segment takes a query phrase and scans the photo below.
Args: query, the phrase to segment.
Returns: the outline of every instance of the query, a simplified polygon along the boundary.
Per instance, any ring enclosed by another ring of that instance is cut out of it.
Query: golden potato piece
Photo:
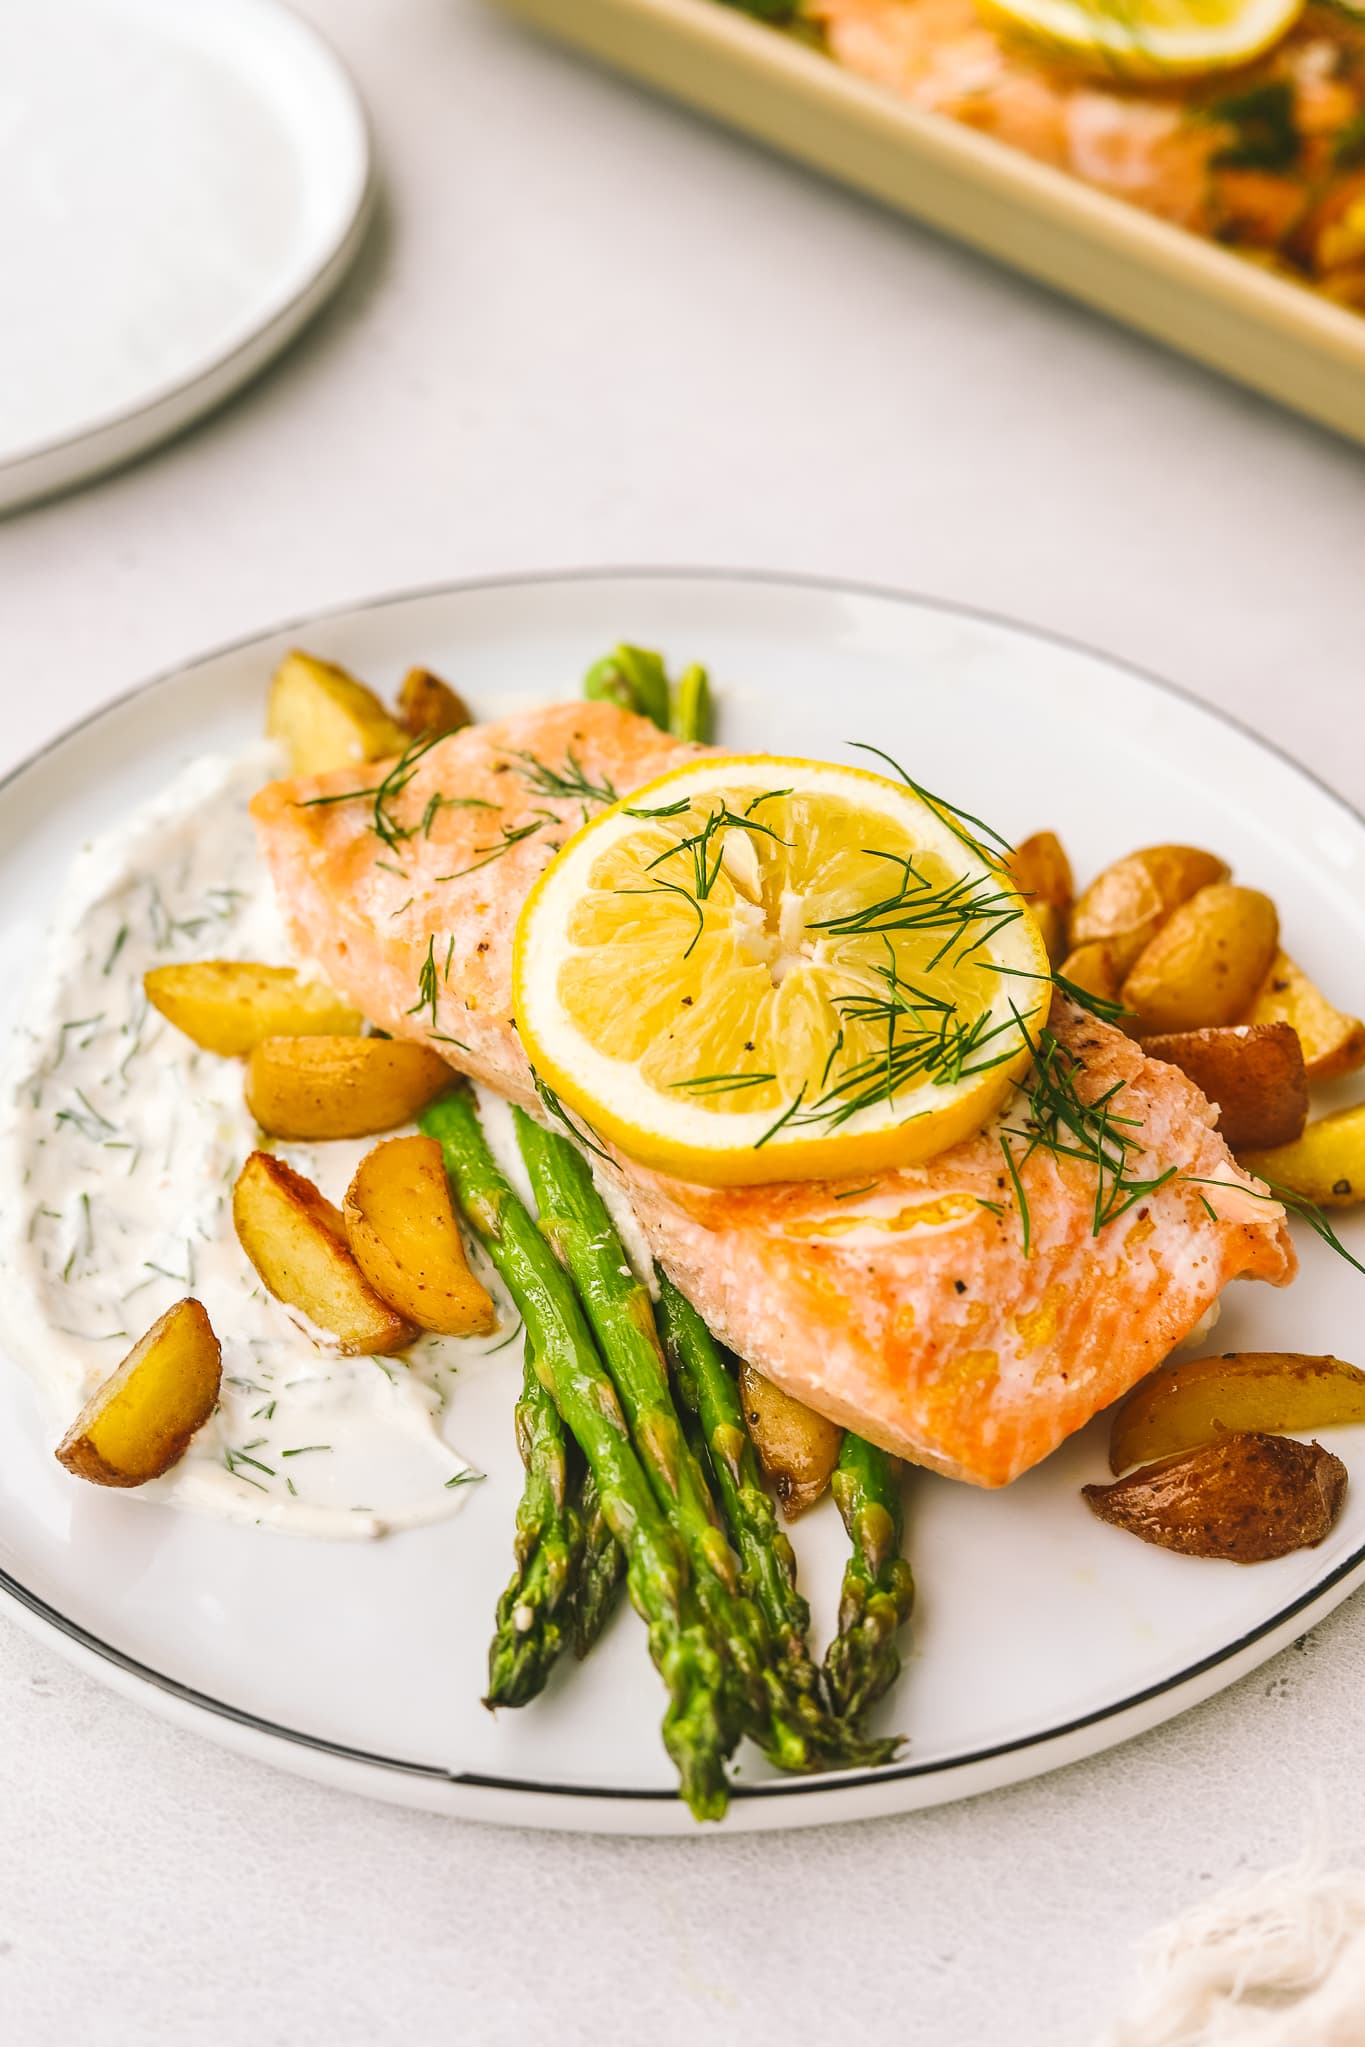
[[[374,1290],[418,1327],[454,1336],[486,1334],[496,1326],[496,1312],[490,1294],[470,1272],[451,1197],[439,1143],[425,1136],[407,1136],[381,1142],[359,1165],[345,1198],[344,1217],[350,1249]]]
[[[272,680],[267,711],[267,734],[282,741],[288,750],[291,770],[296,775],[322,774],[334,768],[388,758],[402,752],[410,737],[389,715],[375,694],[342,668],[296,650],[285,657]]]
[[[1247,1430],[1151,1464],[1109,1485],[1086,1485],[1082,1495],[1099,1518],[1150,1543],[1188,1555],[1248,1564],[1271,1559],[1320,1543],[1333,1527],[1345,1496],[1347,1475],[1345,1464],[1318,1444]]]
[[[1238,1160],[1250,1172],[1320,1207],[1345,1207],[1365,1200],[1365,1101],[1308,1123],[1298,1140],[1272,1149],[1247,1149]]]
[[[1279,952],[1245,1019],[1254,1024],[1284,1021],[1292,1026],[1299,1037],[1309,1080],[1324,1080],[1334,1078],[1365,1065],[1365,1022],[1335,1009],[1303,971],[1284,952]]]
[[[445,682],[425,668],[415,667],[408,671],[398,693],[398,720],[410,737],[433,735],[445,736],[474,723],[473,717],[463,698]]]
[[[365,1019],[320,981],[304,977],[291,968],[237,961],[205,960],[157,967],[144,974],[144,989],[150,1004],[201,1048],[226,1056],[244,1056],[265,1038],[324,1034],[336,1036],[360,1034]]]
[[[1230,1025],[1242,1019],[1264,981],[1278,946],[1278,917],[1273,902],[1261,892],[1227,883],[1215,883],[1201,889],[1173,911],[1133,964],[1121,989],[1121,1000],[1133,1016],[1132,1031],[1138,1036]]]
[[[250,1155],[233,1189],[233,1220],[242,1248],[269,1292],[334,1339],[336,1349],[343,1355],[392,1352],[412,1341],[417,1330],[373,1290],[348,1246],[342,1213],[308,1180],[279,1159],[258,1151]]]
[[[1236,1432],[1293,1433],[1365,1422],[1365,1372],[1332,1356],[1246,1352],[1203,1357],[1166,1366],[1143,1381],[1118,1409],[1111,1430],[1110,1467],[1117,1474]]]
[[[1298,1036],[1288,1023],[1223,1027],[1151,1036],[1141,1040],[1145,1054],[1181,1068],[1219,1110],[1218,1128],[1233,1151],[1250,1146],[1273,1146],[1293,1141],[1303,1132],[1308,1112],[1308,1084]]]
[[[1085,992],[1106,1002],[1118,1002],[1121,977],[1115,956],[1108,945],[1099,941],[1087,941],[1067,954],[1058,971],[1060,976]]]
[[[298,1141],[365,1137],[407,1122],[452,1083],[452,1069],[430,1049],[404,1040],[332,1036],[280,1037],[264,1040],[253,1048],[246,1063],[245,1102],[262,1130],[273,1137]]]
[[[1017,889],[1027,900],[1042,933],[1054,967],[1064,959],[1068,951],[1068,920],[1074,889],[1071,865],[1059,838],[1049,830],[1033,834],[1016,847],[1007,864]]]
[[[793,1520],[815,1503],[827,1488],[840,1451],[844,1431],[780,1389],[748,1363],[740,1363],[739,1385],[746,1423],[764,1469],[773,1482],[786,1518]]]
[[[1224,861],[1201,849],[1179,845],[1160,845],[1135,852],[1103,869],[1077,901],[1071,920],[1072,947],[1099,940],[1110,946],[1120,977],[1126,972],[1172,911],[1202,888],[1228,879],[1230,870]]]
[[[168,1471],[181,1458],[194,1434],[213,1413],[220,1391],[221,1349],[202,1304],[186,1297],[164,1313],[87,1402],[56,1450],[57,1459],[76,1476],[99,1485],[127,1488],[142,1485]]]

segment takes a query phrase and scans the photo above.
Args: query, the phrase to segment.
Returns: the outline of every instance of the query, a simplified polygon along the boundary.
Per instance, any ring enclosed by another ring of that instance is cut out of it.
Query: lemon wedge
[[[717,1186],[836,1176],[921,1161],[984,1126],[1024,1068],[1051,995],[1047,952],[1036,923],[1002,871],[948,808],[875,773],[795,758],[711,758],[674,770],[585,824],[535,883],[518,920],[513,963],[516,1026],[538,1077],[568,1109],[634,1159],[697,1183]]]
[[[981,12],[995,25],[1022,32],[1047,44],[1057,54],[1136,79],[1180,78],[1244,66],[1276,43],[1290,30],[1303,10],[1304,0],[977,0]]]

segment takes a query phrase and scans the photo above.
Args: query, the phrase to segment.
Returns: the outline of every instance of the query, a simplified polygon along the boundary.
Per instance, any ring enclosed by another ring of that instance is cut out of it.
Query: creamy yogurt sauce
[[[459,1510],[475,1477],[446,1434],[460,1367],[511,1342],[517,1319],[481,1252],[475,1265],[499,1305],[499,1330],[489,1339],[422,1338],[402,1356],[340,1358],[315,1341],[295,1314],[265,1293],[237,1242],[231,1219],[231,1187],[247,1153],[264,1142],[243,1102],[243,1063],[201,1051],[146,1004],[141,976],[158,963],[207,957],[289,962],[290,950],[258,854],[246,805],[257,788],[282,768],[273,746],[237,759],[201,759],[126,823],[81,849],[53,922],[47,955],[13,1048],[6,1083],[10,1109],[0,1146],[0,1303],[8,1349],[33,1377],[55,1436],[157,1317],[187,1293],[202,1301],[223,1348],[221,1403],[176,1468],[138,1493],[163,1503],[323,1537],[360,1538],[432,1521]],[[272,1147],[338,1202],[369,1141]]]

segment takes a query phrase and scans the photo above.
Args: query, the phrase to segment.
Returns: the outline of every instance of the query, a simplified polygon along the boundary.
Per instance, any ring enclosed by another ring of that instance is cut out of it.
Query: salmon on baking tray
[[[1214,1127],[1215,1111],[1185,1075],[1058,995],[1050,1028],[1090,1099],[1116,1087],[1136,1146],[1133,1173],[1162,1183],[1096,1228],[1096,1172],[1090,1161],[1043,1148],[1022,1155],[1019,1191],[1009,1183],[997,1130],[988,1129],[914,1167],[850,1179],[722,1188],[692,1186],[617,1155],[614,1169],[655,1256],[724,1342],[788,1392],[894,1452],[950,1476],[991,1487],[1009,1483],[1135,1383],[1192,1332],[1238,1275],[1287,1284],[1297,1268],[1282,1209],[1237,1165]],[[371,797],[333,801],[358,785],[355,768],[267,786],[253,807],[275,888],[299,950],[384,1031],[433,1044],[454,1067],[513,1100],[535,1107],[535,1081],[517,1034],[512,999],[512,938],[526,894],[566,839],[612,793],[623,796],[702,752],[611,704],[580,701],[467,728],[432,745],[376,799],[384,768],[363,775]]]

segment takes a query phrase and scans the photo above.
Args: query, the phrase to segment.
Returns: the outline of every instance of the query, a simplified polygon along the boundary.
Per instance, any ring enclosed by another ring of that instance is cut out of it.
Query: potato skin
[[[773,1482],[786,1519],[795,1520],[825,1492],[840,1452],[844,1431],[780,1389],[745,1361],[740,1364],[740,1390],[746,1424],[764,1469]]]
[[[377,1293],[417,1327],[454,1336],[490,1333],[497,1324],[493,1299],[469,1269],[438,1142],[421,1135],[386,1140],[367,1155],[357,1169],[345,1198],[344,1215],[349,1246],[367,1280]]]
[[[1061,976],[1085,992],[1106,1002],[1118,1002],[1121,977],[1114,954],[1106,943],[1092,940],[1079,945],[1066,955],[1058,971]],[[1120,1017],[1117,1022],[1120,1029],[1126,1020]]]
[[[1154,1545],[1187,1555],[1247,1564],[1269,1560],[1321,1542],[1335,1525],[1347,1488],[1346,1466],[1319,1444],[1245,1430],[1151,1464],[1109,1485],[1085,1485],[1083,1495],[1097,1517]]]
[[[1202,888],[1175,909],[1146,945],[1124,980],[1120,998],[1133,1016],[1132,1030],[1140,1036],[1230,1025],[1242,1018],[1262,985],[1278,947],[1278,915],[1271,899],[1258,891],[1224,882]]]
[[[54,1452],[59,1462],[75,1476],[106,1487],[133,1488],[161,1476],[180,1460],[194,1435],[215,1410],[221,1383],[221,1348],[201,1302],[188,1296],[164,1313],[87,1402]]]
[[[1147,1464],[1230,1434],[1250,1430],[1268,1434],[1295,1433],[1365,1422],[1365,1372],[1334,1357],[1303,1354],[1242,1352],[1206,1356],[1165,1366],[1140,1383],[1117,1410],[1111,1429],[1110,1468],[1116,1475],[1134,1465]]]
[[[1365,1065],[1365,1022],[1336,1009],[1297,964],[1282,951],[1276,955],[1266,979],[1249,1009],[1246,1020],[1254,1024],[1286,1021],[1298,1034],[1309,1080],[1332,1079]]]
[[[409,737],[388,713],[375,694],[341,667],[294,649],[279,666],[272,681],[267,710],[267,734],[282,741],[288,751],[291,771],[295,775],[322,774],[338,767],[391,757],[402,752]]]
[[[272,1038],[254,1046],[248,1058],[245,1082],[246,1103],[263,1132],[284,1140],[311,1141],[374,1135],[408,1121],[454,1082],[451,1069],[434,1051],[403,1040],[318,1036]]]
[[[1016,846],[1007,864],[1017,890],[1023,895],[1042,932],[1054,968],[1066,957],[1069,948],[1068,920],[1074,894],[1074,881],[1069,859],[1058,837],[1049,830],[1030,835]]]
[[[1365,1103],[1357,1103],[1307,1124],[1298,1140],[1272,1149],[1248,1149],[1238,1161],[1250,1172],[1320,1207],[1346,1207],[1365,1201]]]
[[[205,960],[159,966],[144,974],[144,991],[153,1006],[198,1046],[223,1056],[245,1056],[258,1043],[270,1037],[317,1034],[359,1035],[365,1019],[320,981],[307,979],[293,969],[253,962]]]
[[[1308,1114],[1308,1082],[1298,1036],[1288,1023],[1221,1027],[1145,1037],[1140,1043],[1147,1056],[1179,1067],[1219,1110],[1218,1129],[1234,1152],[1249,1146],[1274,1146],[1292,1141],[1302,1133]]]
[[[1077,901],[1071,920],[1070,941],[1073,948],[1098,940],[1109,946],[1119,975],[1125,974],[1174,909],[1202,888],[1227,880],[1230,870],[1224,861],[1202,849],[1180,845],[1158,845],[1135,852],[1105,867]]]
[[[372,1289],[349,1248],[342,1213],[307,1179],[282,1160],[258,1151],[249,1156],[233,1190],[233,1221],[241,1247],[268,1291],[334,1338],[340,1355],[393,1352],[411,1342],[417,1331]]]
[[[399,690],[397,704],[399,722],[411,737],[446,736],[473,723],[473,716],[463,698],[445,682],[424,667],[414,667],[408,671]]]

